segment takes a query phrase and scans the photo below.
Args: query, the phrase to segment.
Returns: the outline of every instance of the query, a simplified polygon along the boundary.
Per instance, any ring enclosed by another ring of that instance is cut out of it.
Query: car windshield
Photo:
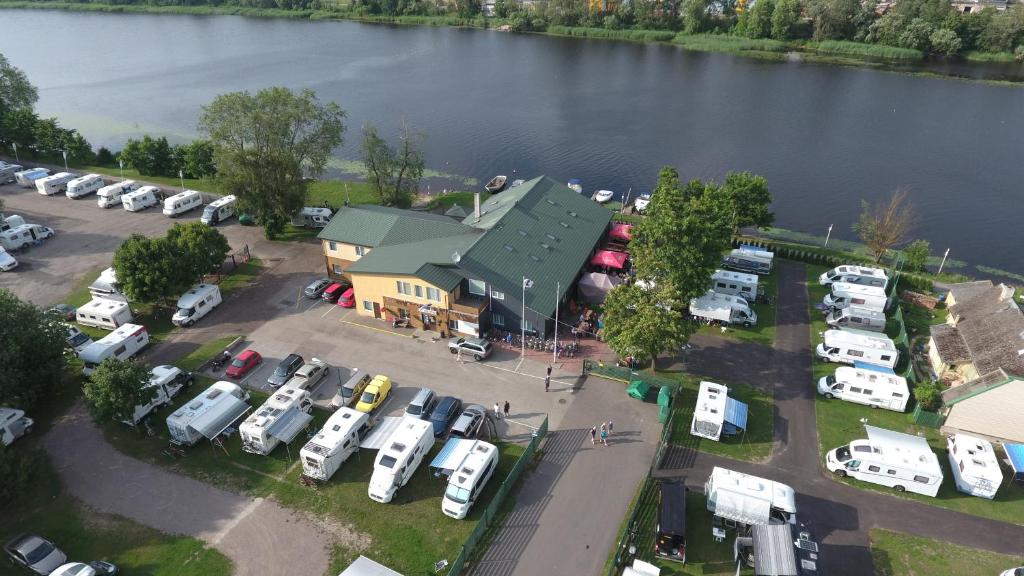
[[[433,413],[431,420],[435,422],[446,422],[448,419],[448,410],[444,410],[442,406]],[[451,406],[445,406],[449,408]]]
[[[372,392],[364,392],[361,398],[361,402],[371,404],[375,401],[376,394]]]
[[[464,488],[449,484],[445,493],[445,494],[448,499],[460,504],[464,504],[469,501],[470,491]]]
[[[351,398],[353,395],[354,390],[350,388],[346,387],[342,387],[340,390],[340,395],[344,398]]]
[[[422,406],[414,404],[410,404],[406,411],[408,415],[418,416],[422,414]]]
[[[231,363],[231,366],[236,367],[242,367],[246,364],[245,363],[242,359],[238,358],[234,358]]]
[[[178,309],[178,314],[182,316],[191,316],[193,312],[193,308],[185,308],[183,307]]]
[[[30,566],[39,562],[53,552],[54,546],[48,542],[40,541],[37,547],[32,550],[28,551],[25,555],[27,562]]]
[[[839,462],[845,462],[851,459],[851,453],[848,445],[837,448],[836,453],[836,457]]]

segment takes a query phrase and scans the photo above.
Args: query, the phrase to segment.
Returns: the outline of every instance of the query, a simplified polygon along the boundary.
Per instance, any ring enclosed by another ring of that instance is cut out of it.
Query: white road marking
[[[256,498],[251,502],[233,518],[228,522],[208,540],[211,545],[216,546],[221,542],[223,538],[258,507],[262,504],[264,498]]]
[[[339,307],[335,305],[330,305],[327,311],[324,312],[321,316],[321,318],[323,318],[327,316],[327,315],[331,313],[331,311]]]

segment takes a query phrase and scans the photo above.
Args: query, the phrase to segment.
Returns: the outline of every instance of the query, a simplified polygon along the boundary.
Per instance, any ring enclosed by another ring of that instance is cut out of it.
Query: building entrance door
[[[373,304],[373,308],[374,316],[377,320],[381,318],[381,311],[379,303],[375,302]]]

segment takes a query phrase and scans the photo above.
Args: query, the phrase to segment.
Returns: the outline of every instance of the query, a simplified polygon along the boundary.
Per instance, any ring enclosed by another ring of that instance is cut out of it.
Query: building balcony
[[[489,301],[487,297],[481,296],[470,295],[468,296],[462,296],[451,304],[451,310],[457,312],[468,315],[479,316],[486,312],[489,305]]]

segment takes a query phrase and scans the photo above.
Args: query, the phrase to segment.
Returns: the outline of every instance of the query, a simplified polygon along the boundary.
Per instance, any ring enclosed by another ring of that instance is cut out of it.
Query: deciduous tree
[[[794,30],[799,20],[801,8],[799,0],[777,0],[774,9],[772,17],[772,38],[779,40],[784,40],[792,38],[794,34]]]
[[[400,147],[393,149],[379,134],[375,126],[368,123],[363,126],[363,139],[361,145],[363,161],[369,175],[369,179],[380,196],[382,203],[387,206],[408,205],[414,196],[424,169],[424,159],[419,147],[422,136],[409,130],[409,126],[403,123]]]
[[[90,414],[94,421],[101,423],[111,421],[120,422],[129,421],[133,418],[135,407],[152,401],[156,394],[155,388],[146,387],[150,377],[149,368],[144,364],[130,360],[126,361],[115,358],[107,358],[95,369],[83,387],[83,391]]]
[[[931,254],[930,249],[930,244],[927,240],[919,239],[912,242],[903,252],[905,268],[912,271],[919,271],[923,270]]]
[[[10,63],[6,57],[0,54],[0,119],[10,111],[21,108],[31,109],[38,99],[38,93],[36,89],[29,81],[24,72]]]
[[[167,239],[162,237],[152,238],[137,234],[133,234],[120,245],[114,254],[113,265],[123,292],[134,301],[165,303],[169,299],[180,294],[183,281],[180,269],[177,264],[178,258]]]
[[[173,253],[177,255],[176,266],[182,279],[181,290],[185,289],[194,283],[200,281],[202,276],[218,270],[224,261],[230,249],[228,241],[218,229],[198,222],[186,224],[175,224],[168,232],[166,237]]]
[[[893,248],[905,242],[914,223],[913,212],[908,193],[905,189],[897,189],[886,204],[880,204],[873,207],[866,201],[862,201],[862,212],[857,223],[853,227],[875,258],[875,262],[879,262],[889,249]]]
[[[42,405],[57,392],[64,381],[65,359],[64,352],[67,329],[61,322],[44,314],[40,309],[22,301],[6,289],[0,289],[0,376],[0,406],[7,406],[23,409],[29,412]]]
[[[652,369],[658,355],[663,352],[678,349],[696,329],[696,324],[685,320],[681,311],[670,303],[674,290],[669,289],[667,284],[648,289],[634,284],[622,284],[610,291],[604,303],[604,339],[620,357],[634,357],[640,362],[650,361]]]
[[[767,38],[771,36],[772,24],[772,17],[775,6],[774,0],[758,0],[750,10],[745,29],[745,35],[750,38]]]
[[[772,200],[767,181],[764,177],[747,172],[729,172],[721,189],[721,193],[728,199],[736,219],[736,228],[751,227],[765,228],[772,225],[774,221],[774,215],[769,209]]]
[[[173,176],[177,175],[172,149],[165,137],[154,138],[145,134],[141,140],[129,139],[120,153],[119,157],[125,165],[134,168],[143,176]]]

